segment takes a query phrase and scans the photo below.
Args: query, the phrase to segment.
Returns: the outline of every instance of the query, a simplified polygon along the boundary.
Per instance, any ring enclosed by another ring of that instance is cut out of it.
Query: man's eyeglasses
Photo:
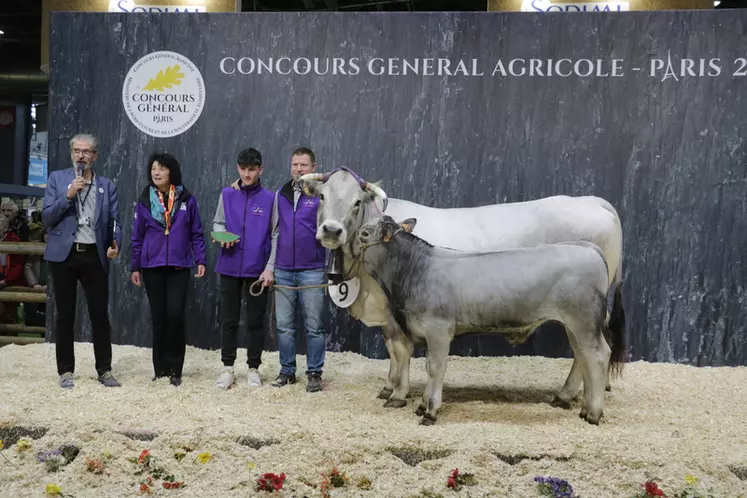
[[[80,154],[87,156],[89,156],[95,153],[95,151],[94,150],[86,149],[79,149],[77,148],[72,150],[73,154],[77,155]]]

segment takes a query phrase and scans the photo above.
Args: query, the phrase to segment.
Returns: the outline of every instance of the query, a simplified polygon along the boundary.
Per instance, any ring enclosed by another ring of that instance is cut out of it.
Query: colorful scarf
[[[165,234],[168,235],[171,224],[171,221],[175,211],[177,197],[183,192],[183,186],[174,187],[173,183],[170,187],[167,199],[164,202],[164,197],[160,190],[153,186],[150,186],[150,200],[151,214],[158,223],[165,227]]]

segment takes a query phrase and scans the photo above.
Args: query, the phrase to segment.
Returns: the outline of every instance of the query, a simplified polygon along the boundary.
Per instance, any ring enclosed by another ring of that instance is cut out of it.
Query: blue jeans
[[[282,289],[275,289],[275,301],[277,325],[277,336],[281,368],[280,374],[295,375],[296,369],[296,308],[299,298],[302,309],[303,320],[306,331],[307,369],[306,374],[321,373],[324,365],[326,346],[326,338],[322,323],[323,317],[325,289],[319,288],[298,290]],[[279,285],[300,286],[327,284],[327,280],[323,269],[291,271],[276,269],[274,273],[275,283]]]

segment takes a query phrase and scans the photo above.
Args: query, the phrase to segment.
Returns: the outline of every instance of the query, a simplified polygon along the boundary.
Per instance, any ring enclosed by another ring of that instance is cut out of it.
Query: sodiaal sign
[[[136,62],[126,75],[122,91],[122,99],[126,114],[134,125],[143,132],[154,137],[172,137],[185,132],[197,121],[204,107],[206,95],[204,81],[198,68],[186,57],[178,53],[167,51],[159,51],[148,54]]]
[[[521,9],[522,12],[620,12],[629,10],[629,2],[587,2],[565,3],[552,3],[548,0],[524,0]]]
[[[124,12],[131,13],[135,12],[150,13],[187,12],[195,13],[207,11],[206,6],[202,5],[139,5],[133,0],[110,0],[109,5],[109,12]]]

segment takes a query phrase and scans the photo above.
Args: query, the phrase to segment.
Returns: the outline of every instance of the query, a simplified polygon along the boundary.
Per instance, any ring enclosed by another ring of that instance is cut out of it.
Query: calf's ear
[[[412,233],[413,230],[417,222],[418,221],[414,218],[409,218],[405,220],[400,224],[400,225],[404,231],[408,233]]]
[[[383,235],[382,240],[385,244],[386,243],[390,242],[393,236],[394,230],[392,224],[388,223],[386,223],[383,228]]]

